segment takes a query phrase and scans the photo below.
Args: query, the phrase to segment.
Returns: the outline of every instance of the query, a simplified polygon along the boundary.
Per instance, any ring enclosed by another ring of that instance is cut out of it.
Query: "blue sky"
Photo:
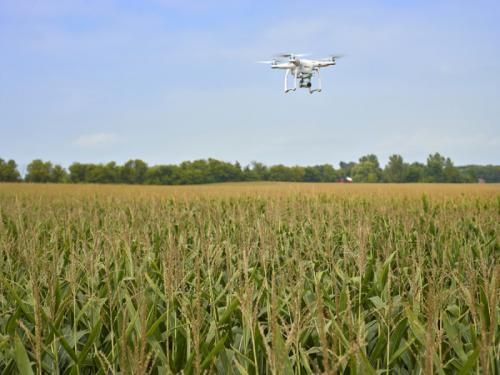
[[[367,153],[377,153],[383,165],[391,153],[398,153],[410,161],[424,161],[429,153],[439,151],[459,164],[500,162],[500,7],[498,1],[318,1],[314,2],[223,0],[148,0],[144,1],[92,0],[0,0],[0,158],[14,158],[21,166],[38,157],[68,166],[72,161],[91,162],[124,161],[137,157],[153,164],[213,157],[228,161],[277,163],[305,165],[353,160]],[[321,58],[335,52],[347,55],[333,68],[322,72],[324,91],[310,96],[305,90],[285,95],[282,91],[283,74],[255,62],[285,51],[308,52]]]

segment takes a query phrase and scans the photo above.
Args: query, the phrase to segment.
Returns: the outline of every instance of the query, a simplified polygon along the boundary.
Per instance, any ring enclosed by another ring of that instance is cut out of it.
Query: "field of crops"
[[[397,185],[257,183],[174,187],[0,184],[0,374],[155,374],[174,373],[197,374],[336,374],[500,374],[500,185]]]

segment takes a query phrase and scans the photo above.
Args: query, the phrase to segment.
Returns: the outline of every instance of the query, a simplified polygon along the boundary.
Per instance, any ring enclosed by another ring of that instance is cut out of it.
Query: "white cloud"
[[[74,145],[75,145],[81,148],[94,149],[98,149],[108,147],[116,144],[122,142],[122,138],[115,134],[111,133],[95,133],[91,134],[82,135],[74,141]]]

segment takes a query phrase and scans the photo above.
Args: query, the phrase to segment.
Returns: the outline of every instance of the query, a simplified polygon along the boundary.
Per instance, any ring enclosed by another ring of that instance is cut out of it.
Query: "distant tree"
[[[20,180],[20,174],[17,168],[17,164],[14,160],[10,160],[6,162],[2,159],[0,157],[0,182],[15,182]]]
[[[427,182],[445,182],[446,178],[444,173],[444,169],[446,161],[446,158],[438,153],[428,155],[424,181]]]
[[[500,183],[500,166],[490,165],[467,165],[463,166],[457,167],[461,176],[462,181],[469,182],[477,182],[480,178],[486,182],[495,183]]]
[[[462,181],[466,183],[473,183],[478,181],[478,177],[476,177],[476,174],[474,169],[468,168],[470,166],[465,166],[463,167],[457,167],[458,172],[459,170],[461,181]]]
[[[444,181],[450,183],[455,183],[462,182],[459,170],[456,168],[450,158],[446,158],[443,169]]]
[[[141,184],[145,182],[146,173],[148,169],[147,164],[143,161],[139,159],[131,160],[127,161],[121,169],[121,178],[124,183],[135,184]]]
[[[81,183],[86,182],[88,166],[86,164],[82,164],[77,162],[73,162],[69,167],[69,178],[70,182],[77,183]]]
[[[172,165],[158,165],[156,166],[149,167],[145,177],[145,183],[148,184],[163,185],[167,185],[178,184],[178,177],[175,172],[178,168],[178,166]]]
[[[246,165],[242,170],[242,177],[243,181],[257,181],[258,179],[257,175],[256,175],[250,167],[250,165]]]
[[[389,161],[384,170],[383,174],[385,182],[395,182],[397,183],[406,182],[408,173],[408,164],[404,163],[402,156],[396,154],[389,156]]]
[[[379,162],[377,156],[373,154],[369,154],[359,158],[359,163],[369,162],[373,164],[376,168],[380,168]]]
[[[340,177],[338,172],[334,169],[332,165],[328,164],[323,164],[325,165],[321,165],[317,166],[317,167],[320,172],[320,181],[323,182],[334,182],[338,181]]]
[[[281,164],[277,165],[274,165],[269,168],[269,180],[274,181],[296,181],[297,175],[296,171],[295,171],[288,167]]]
[[[49,182],[56,183],[64,182],[68,181],[68,175],[66,171],[62,166],[58,165],[53,165],[50,161],[45,162],[39,159],[35,159],[27,167],[27,173],[24,179],[28,182],[34,182],[45,183]]]
[[[208,159],[208,172],[210,176],[210,179],[214,182],[241,181],[243,178],[242,171],[241,167],[239,163],[233,164],[221,161],[214,159]]]
[[[100,164],[86,164],[86,172],[84,181],[87,183],[107,183],[120,182],[120,178],[116,179],[112,174],[111,169],[108,169],[106,165]]]
[[[122,167],[118,166],[114,161],[110,162],[105,165],[105,173],[104,177],[105,179],[104,183],[118,183],[122,182],[121,177],[121,171]]]
[[[374,183],[379,181],[379,174],[373,164],[369,162],[363,162],[365,163],[360,163],[355,166],[352,170],[352,175],[353,181],[357,182]]]
[[[357,164],[357,163],[350,161],[352,162],[345,162],[341,161],[339,164],[340,169],[339,172],[340,176],[338,177],[348,177],[352,176],[352,170]]]
[[[269,180],[269,168],[263,164],[259,162],[253,161],[251,164],[251,168],[252,174],[257,177],[255,178],[258,180],[264,181],[265,180]]]
[[[150,166],[147,171],[146,173],[145,180],[145,184],[154,185],[159,185],[163,184],[162,182],[162,178],[160,166]]]
[[[214,178],[210,176],[208,162],[201,159],[202,160],[188,161],[182,162],[179,166],[178,176],[178,180],[180,184],[196,184],[211,183],[215,182]]]
[[[378,159],[375,155],[371,154],[359,158],[359,163],[352,168],[352,175],[353,181],[358,182],[368,182],[370,183],[379,182],[381,179],[382,172],[379,164]]]
[[[233,172],[232,173],[235,180],[236,181],[244,181],[243,169],[242,168],[241,164],[237,161],[236,161],[232,169]]]
[[[60,183],[67,182],[68,180],[68,174],[67,172],[62,166],[58,165],[54,165],[51,170],[50,173],[50,182],[56,183]]]
[[[340,169],[336,170],[329,164],[302,167],[298,166],[273,165],[269,167],[261,163],[253,162],[244,168],[237,162],[231,163],[214,159],[186,161],[176,165],[158,165],[150,167],[142,160],[129,160],[123,165],[118,165],[114,162],[103,164],[92,164],[72,163],[69,168],[69,173],[61,166],[35,159],[28,166],[25,179],[29,182],[113,183],[146,184],[179,185],[184,184],[197,184],[219,182],[252,181],[277,181],[332,182],[350,176],[357,182],[476,182],[480,179],[490,182],[500,182],[500,166],[491,165],[481,166],[473,165],[456,167],[450,159],[436,153],[429,156],[425,165],[417,162],[411,164],[405,163],[401,155],[391,155],[387,164],[382,171],[376,155],[370,154],[361,157],[358,162],[340,162]],[[17,181],[20,177],[16,164],[13,160],[5,161],[0,158],[0,181]]]
[[[44,162],[39,159],[34,159],[27,167],[27,173],[25,179],[28,182],[39,182],[44,183],[51,182],[52,176],[52,169],[53,167],[51,162]]]
[[[406,182],[411,182],[413,183],[418,182],[422,182],[424,179],[425,174],[425,170],[426,168],[424,164],[416,162],[414,162],[408,166],[408,170],[406,178]]]
[[[304,170],[304,181],[307,182],[320,182],[322,177],[320,169],[316,166],[312,166],[314,167],[305,167]]]
[[[339,177],[338,173],[335,170],[332,165],[328,164],[319,165],[307,167],[303,167],[303,177],[302,181],[307,182],[334,182],[338,181]]]
[[[298,166],[290,166],[292,167],[287,167],[289,171],[289,173],[290,179],[286,181],[297,182],[303,182],[304,180],[304,167]]]

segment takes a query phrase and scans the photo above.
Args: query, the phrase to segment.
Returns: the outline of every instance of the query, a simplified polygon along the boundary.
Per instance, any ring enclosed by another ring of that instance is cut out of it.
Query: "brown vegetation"
[[[391,373],[498,373],[500,369],[499,322],[500,264],[499,259],[500,185],[369,185],[262,183],[245,183],[180,187],[0,184],[0,373],[148,373],[293,374],[350,372],[374,375],[379,369]]]

